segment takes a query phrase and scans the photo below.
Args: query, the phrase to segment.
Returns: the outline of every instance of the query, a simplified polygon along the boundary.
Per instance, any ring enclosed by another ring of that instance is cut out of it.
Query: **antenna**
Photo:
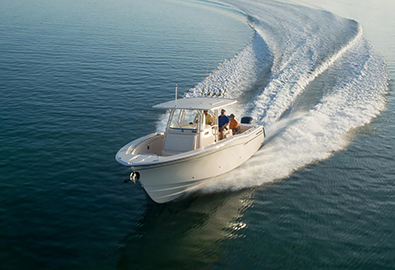
[[[175,94],[175,107],[177,107],[177,85],[176,83]]]

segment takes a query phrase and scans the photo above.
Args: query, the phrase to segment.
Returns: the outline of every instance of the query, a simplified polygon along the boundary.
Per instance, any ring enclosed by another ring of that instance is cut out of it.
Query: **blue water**
[[[0,269],[255,269],[259,268],[368,269],[392,269],[395,265],[395,214],[394,185],[395,103],[392,95],[395,66],[395,38],[392,33],[394,4],[390,1],[374,2],[348,0],[344,2],[297,0],[287,3],[268,1],[165,1],[117,0],[52,2],[48,0],[30,1],[4,1],[0,3],[0,177]],[[128,170],[115,162],[114,156],[117,150],[131,140],[163,128],[164,112],[152,109],[152,105],[174,98],[174,85],[178,83],[179,97],[198,95],[203,90],[226,90],[228,96],[238,99],[238,104],[231,109],[237,116],[252,115],[258,123],[265,125],[268,137],[263,147],[250,161],[231,173],[214,179],[179,201],[163,205],[154,204],[139,185],[124,184]]]

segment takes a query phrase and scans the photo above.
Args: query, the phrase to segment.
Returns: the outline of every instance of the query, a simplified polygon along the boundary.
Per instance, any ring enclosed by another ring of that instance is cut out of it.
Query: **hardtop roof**
[[[168,101],[160,104],[154,105],[153,108],[166,109],[178,109],[199,110],[213,110],[225,107],[236,103],[237,100],[227,98],[217,97],[218,98],[212,97],[196,97],[192,98],[186,98],[175,100]]]

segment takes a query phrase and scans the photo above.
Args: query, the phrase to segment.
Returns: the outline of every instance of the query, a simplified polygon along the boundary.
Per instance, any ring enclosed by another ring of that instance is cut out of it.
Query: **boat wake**
[[[227,2],[242,11],[255,31],[252,41],[240,52],[231,59],[225,61],[203,81],[184,95],[189,96],[198,96],[202,92],[225,90],[229,97],[238,99],[239,103],[231,109],[239,119],[244,115],[252,115],[256,122],[265,126],[267,136],[265,145],[256,155],[236,170],[206,183],[199,189],[204,192],[215,192],[225,190],[234,190],[262,185],[264,183],[287,177],[295,171],[310,164],[327,158],[346,147],[352,137],[352,131],[368,123],[385,108],[385,94],[388,88],[388,76],[383,58],[375,52],[363,36],[363,28],[355,21],[338,17],[328,12],[295,5],[275,2],[236,1],[228,0]]]

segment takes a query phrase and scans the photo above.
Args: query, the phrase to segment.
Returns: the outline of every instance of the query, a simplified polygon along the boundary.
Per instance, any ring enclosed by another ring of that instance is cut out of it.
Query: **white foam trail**
[[[357,35],[352,40],[346,44],[336,53],[330,56],[316,67],[313,71],[304,73],[298,78],[297,82],[289,86],[286,90],[281,86],[286,86],[287,84],[282,82],[286,79],[282,79],[287,76],[285,75],[280,76],[272,81],[268,86],[265,92],[259,96],[252,106],[256,108],[254,111],[253,115],[256,119],[260,119],[261,123],[268,125],[278,120],[285,111],[293,104],[296,99],[313,80],[325,71],[346,52],[356,44],[363,36],[363,30],[361,26],[359,26]],[[276,99],[270,98],[275,95]],[[271,113],[264,113],[268,111]],[[261,118],[263,114],[265,117]],[[290,70],[291,73],[294,70]]]
[[[275,60],[273,65],[271,78],[267,86],[250,104],[246,104],[246,109],[253,107],[253,116],[266,125],[268,136],[268,141],[261,151],[238,169],[210,181],[199,188],[204,192],[216,192],[224,190],[235,190],[248,187],[258,186],[271,181],[287,177],[296,170],[310,164],[327,158],[348,145],[350,137],[350,131],[368,123],[384,109],[388,77],[384,61],[371,47],[363,37],[362,28],[350,21],[331,16],[325,18],[331,18],[345,24],[353,35],[351,39],[346,39],[344,44],[338,44],[338,49],[332,50],[332,54],[326,55],[326,51],[319,50],[320,43],[313,45],[316,62],[302,48],[304,44],[292,47],[287,59],[283,52],[281,56],[274,56]],[[306,86],[330,67],[334,70],[334,84],[322,89],[321,98],[317,104],[307,111],[291,115],[283,120],[279,121],[282,114],[293,106],[295,99],[305,90]],[[310,16],[320,16],[321,11],[312,10],[303,8],[304,12],[317,13]],[[259,21],[265,18],[257,16],[258,25],[265,25]],[[286,80],[287,76],[292,76],[293,80]],[[256,11],[258,7],[254,6],[249,8]],[[274,54],[279,53],[273,48]],[[277,48],[284,47],[279,44]],[[272,41],[267,44],[276,43]],[[296,59],[296,63],[291,63]]]

